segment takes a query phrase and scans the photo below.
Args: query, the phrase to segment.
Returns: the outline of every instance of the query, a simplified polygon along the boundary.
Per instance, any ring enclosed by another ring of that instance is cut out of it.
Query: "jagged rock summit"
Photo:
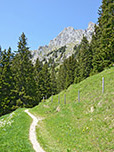
[[[64,29],[57,37],[50,41],[49,46],[60,47],[72,42],[77,42],[75,41],[80,42],[81,39],[84,33],[84,30],[76,30],[72,27],[68,27]]]
[[[68,27],[63,30],[57,37],[50,41],[49,46],[51,46],[60,47],[68,44],[69,43],[75,42],[80,43],[83,37],[84,34],[86,36],[88,40],[90,40],[93,32],[94,30],[94,26],[95,24],[91,22],[89,22],[88,27],[86,30],[78,29],[75,30],[73,27]]]
[[[33,61],[35,61],[38,56],[40,60],[43,60],[45,58],[48,60],[51,56],[51,59],[53,55],[53,51],[58,49],[64,46],[66,46],[66,52],[64,52],[66,56],[67,57],[71,55],[72,55],[73,51],[73,47],[76,45],[80,44],[81,41],[83,37],[83,35],[86,36],[89,41],[91,41],[92,35],[94,31],[94,28],[95,24],[91,22],[90,21],[86,30],[78,29],[74,29],[73,27],[69,27],[65,28],[62,32],[59,33],[57,37],[50,41],[49,45],[41,46],[37,49],[39,50],[32,51],[33,57]],[[59,52],[58,55],[59,57]]]

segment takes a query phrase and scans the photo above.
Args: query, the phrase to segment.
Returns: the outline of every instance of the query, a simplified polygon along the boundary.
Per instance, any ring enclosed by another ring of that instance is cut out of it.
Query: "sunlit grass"
[[[58,95],[53,96],[53,103],[50,98],[45,102],[40,104],[34,108],[30,110],[33,114],[46,118],[42,121],[41,121],[37,128],[37,137],[43,148],[48,152],[98,152],[96,151],[103,152],[110,152],[114,151],[114,139],[113,135],[114,131],[114,68],[106,70],[99,74],[93,76],[86,79],[80,83],[71,85],[68,89],[63,91]],[[105,80],[105,89],[104,94],[102,94],[102,76]],[[78,90],[80,90],[80,103],[78,103]],[[66,94],[66,104],[64,104],[64,94]],[[60,104],[58,104],[58,96],[60,96]]]
[[[32,121],[32,120],[24,111],[24,109],[19,109],[10,114],[8,114],[4,116],[0,117],[0,152],[34,152],[32,145],[29,140],[29,128]]]

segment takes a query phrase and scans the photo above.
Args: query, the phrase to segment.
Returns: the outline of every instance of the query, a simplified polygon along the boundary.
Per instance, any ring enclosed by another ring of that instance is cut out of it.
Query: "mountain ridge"
[[[44,60],[45,57],[47,61],[48,60],[53,57],[56,63],[56,60],[59,60],[61,55],[59,51],[56,56],[55,58],[53,54],[54,53],[53,51],[58,49],[64,46],[66,46],[66,51],[64,53],[67,59],[70,55],[74,54],[73,53],[73,49],[75,45],[79,45],[80,44],[83,37],[84,36],[86,36],[89,42],[90,40],[91,42],[92,35],[94,31],[94,29],[95,23],[91,22],[89,22],[88,25],[87,29],[83,30],[84,29],[74,29],[74,28],[70,26],[63,29],[64,30],[60,32],[54,39],[50,40],[49,45],[39,46],[38,50],[36,50],[32,51],[33,58],[33,62],[35,62],[38,57],[41,61]],[[47,56],[47,54],[49,54],[50,52],[50,55]],[[62,60],[61,58],[61,60],[60,63]]]

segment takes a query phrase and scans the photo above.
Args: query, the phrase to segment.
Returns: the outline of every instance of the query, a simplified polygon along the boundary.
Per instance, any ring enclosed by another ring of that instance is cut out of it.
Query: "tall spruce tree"
[[[80,71],[79,62],[77,58],[76,61],[75,65],[74,78],[74,83],[79,83],[80,81]]]
[[[76,64],[76,60],[73,54],[72,56],[71,56],[67,59],[65,60],[67,60],[66,65],[66,69],[67,67],[66,72],[66,77],[65,88],[67,89],[74,81],[74,77]]]
[[[45,98],[48,98],[51,94],[51,85],[50,74],[48,69],[48,65],[49,64],[45,63],[42,68],[43,69],[39,72],[38,87],[38,92],[40,95],[40,102],[43,97]]]
[[[14,109],[16,108],[14,108],[15,104],[15,94],[13,90],[14,90],[14,81],[11,69],[12,61],[12,56],[13,56],[11,52],[11,48],[9,48],[7,52],[5,49],[2,53],[2,57],[0,63],[2,70],[1,68],[0,81],[0,115],[2,115],[10,112]]]
[[[37,58],[34,68],[34,77],[36,85],[36,94],[37,102],[39,103],[41,100],[41,94],[39,86],[40,74],[39,74],[42,69],[42,65],[43,66],[40,60],[38,59],[40,58]]]
[[[96,72],[101,72],[103,69],[102,65],[103,59],[100,51],[99,48],[101,44],[100,40],[101,34],[101,33],[100,29],[98,25],[95,25],[94,35],[93,33],[92,38],[92,40],[90,44],[90,49],[91,47],[93,57],[92,58],[92,70],[91,74],[98,73]]]
[[[37,58],[34,68],[34,72],[36,83],[37,83],[39,77],[39,73],[42,69],[42,65],[43,67],[41,60],[40,62],[39,58]]]
[[[0,75],[1,77],[2,67],[2,50],[0,45]]]
[[[67,70],[66,65],[66,59],[61,66],[60,64],[60,67],[57,74],[57,88],[58,92],[59,92],[65,89],[66,77],[66,68]]]
[[[51,94],[54,95],[57,93],[57,84],[56,75],[55,68],[55,64],[53,64],[51,70]]]
[[[18,50],[16,55],[14,59],[13,66],[12,66],[14,74],[15,81],[16,83],[15,88],[17,95],[17,104],[19,107],[22,106],[27,107],[31,107],[37,104],[37,99],[35,98],[36,94],[36,84],[34,78],[34,68],[31,59],[31,54],[29,50],[29,47],[27,47],[27,39],[24,33],[22,33],[21,37],[19,39],[18,46]]]
[[[2,49],[0,45],[0,62],[2,58]]]
[[[98,24],[95,28],[95,32],[92,39],[91,43],[93,55],[93,63],[92,61],[93,67],[93,73],[100,72],[104,69],[105,69],[105,67],[109,66],[109,65],[114,63],[114,50],[113,52],[114,44],[114,35],[113,31],[114,23],[114,4],[113,0],[102,0],[102,4],[99,10],[99,13]]]
[[[86,78],[90,75],[90,72],[92,68],[92,52],[89,46],[89,43],[86,37],[84,35],[81,43],[81,46],[79,54],[79,59],[78,57],[79,62],[79,66],[80,70],[79,69],[80,80],[82,80]]]
[[[74,48],[75,54],[74,52],[75,59],[76,57],[75,61],[75,65],[74,78],[74,83],[79,83],[80,81],[80,73],[79,60],[79,54],[81,46],[82,45],[78,45],[77,47],[77,44]]]
[[[101,31],[101,36],[100,40],[101,44],[100,48],[101,52],[100,50],[103,60],[102,65],[104,68],[108,66],[109,65],[114,62],[114,0],[103,0],[102,3],[101,7],[99,11],[99,14],[100,16],[98,20],[100,29]]]

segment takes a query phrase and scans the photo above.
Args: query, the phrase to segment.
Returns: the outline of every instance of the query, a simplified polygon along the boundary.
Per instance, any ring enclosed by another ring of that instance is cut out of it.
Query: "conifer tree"
[[[18,46],[18,50],[16,55],[14,59],[13,66],[12,66],[14,74],[15,80],[16,83],[15,88],[17,95],[18,99],[17,100],[17,105],[20,105],[26,107],[31,107],[37,104],[37,101],[35,97],[36,95],[36,84],[34,78],[34,68],[31,59],[31,54],[28,47],[27,46],[27,39],[24,33],[22,33],[21,37],[19,39]]]
[[[80,81],[80,71],[79,62],[77,58],[75,65],[74,78],[74,83],[79,83]]]
[[[0,45],[0,62],[2,58],[2,50]]]
[[[12,60],[12,56],[11,49],[10,47],[7,52],[5,49],[2,53],[2,56],[0,64],[2,68],[0,76],[0,115],[5,114],[10,112],[14,109],[16,108],[13,108],[15,104],[15,94],[13,90],[14,90],[14,81],[11,69]]]
[[[100,40],[101,34],[101,33],[100,29],[98,25],[95,25],[95,28],[94,33],[92,37],[92,41],[91,41],[90,45],[92,52],[93,57],[92,60],[92,70],[91,74],[98,73],[96,72],[101,72],[103,69],[102,65],[103,59],[101,55],[101,50],[100,52],[99,48],[101,44]]]
[[[66,66],[67,70],[66,68],[66,77],[65,88],[67,89],[74,81],[74,77],[76,62],[76,60],[73,54],[72,56],[71,56],[67,59]]]
[[[40,74],[39,74],[42,69],[42,65],[43,66],[39,59],[40,58],[37,58],[34,69],[34,75],[36,86],[36,97],[38,104],[41,100],[41,93],[39,88],[39,84]]]
[[[57,88],[58,92],[59,92],[65,89],[66,77],[66,59],[62,65],[61,64],[57,75]]]
[[[41,71],[42,67],[43,66],[41,61],[40,61],[38,57],[35,64],[35,70],[39,73]]]
[[[74,77],[74,83],[79,83],[80,81],[80,73],[79,60],[79,53],[80,55],[79,51],[80,53],[81,44],[79,45],[74,47],[75,52],[74,55],[76,59],[75,60],[75,64]]]
[[[114,63],[114,50],[113,52],[114,44],[114,36],[113,32],[114,22],[114,4],[113,0],[103,0],[102,3],[102,4],[99,10],[98,26],[95,29],[95,33],[92,40],[91,45],[92,45],[93,57],[93,73],[96,72],[100,72],[108,66],[113,63]]]
[[[45,63],[42,68],[43,69],[39,72],[38,87],[38,93],[40,96],[40,101],[43,97],[48,98],[51,94],[51,85],[50,74],[48,69],[48,65],[49,64]]]
[[[102,32],[101,39],[100,38],[101,43],[101,47],[100,47],[103,59],[103,61],[102,66],[105,67],[114,62],[114,1],[112,0],[103,0],[102,3],[99,15],[100,15],[99,19],[98,20],[101,32]]]
[[[54,95],[57,93],[57,83],[55,69],[55,65],[53,63],[51,70],[51,94]]]
[[[84,36],[81,43],[81,46],[79,54],[79,60],[78,58],[79,62],[79,68],[80,68],[79,72],[80,76],[80,80],[82,80],[86,78],[90,75],[90,72],[92,68],[92,53],[89,46],[89,43],[86,37]]]
[[[0,75],[1,77],[2,67],[2,50],[0,45]]]
[[[39,77],[39,73],[42,69],[42,65],[43,66],[39,59],[40,58],[37,58],[34,69],[34,73],[36,82],[37,83]]]

